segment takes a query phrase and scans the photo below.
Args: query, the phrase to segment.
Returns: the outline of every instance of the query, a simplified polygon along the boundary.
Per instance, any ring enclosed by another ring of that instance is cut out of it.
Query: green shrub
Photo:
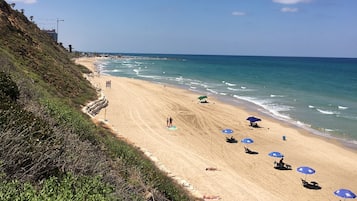
[[[36,200],[40,201],[45,200],[51,201],[52,200],[61,200],[65,201],[70,200],[76,201],[85,200],[92,201],[111,200],[115,200],[113,195],[114,187],[107,184],[102,181],[100,176],[92,177],[87,176],[83,176],[77,177],[70,174],[66,174],[63,178],[53,177],[45,180],[43,184],[37,187],[33,186],[29,183],[22,183],[18,181],[14,180],[9,182],[5,181],[0,181],[0,200]]]
[[[53,118],[59,123],[65,125],[73,130],[73,132],[79,135],[82,140],[88,140],[93,143],[95,143],[94,134],[94,127],[93,123],[86,118],[83,114],[66,104],[62,101],[57,99],[44,99],[40,100],[41,104],[46,108],[49,113],[49,115]]]
[[[16,84],[10,77],[10,76],[3,72],[0,72],[0,93],[2,93],[6,96],[7,96],[12,100],[14,101],[18,99],[20,94],[18,88]]]

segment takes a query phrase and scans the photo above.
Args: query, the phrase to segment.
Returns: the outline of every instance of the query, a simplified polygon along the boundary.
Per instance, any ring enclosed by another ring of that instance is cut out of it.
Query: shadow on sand
[[[229,143],[238,143],[238,141],[233,137],[229,137],[231,138],[226,137],[226,142]]]
[[[245,151],[245,153],[254,155],[258,154],[258,152],[254,151],[251,150],[246,147],[244,147]]]
[[[301,178],[302,184],[305,188],[315,190],[319,190],[323,188],[321,186],[320,187],[318,183],[314,181],[308,182],[306,180],[302,179]]]

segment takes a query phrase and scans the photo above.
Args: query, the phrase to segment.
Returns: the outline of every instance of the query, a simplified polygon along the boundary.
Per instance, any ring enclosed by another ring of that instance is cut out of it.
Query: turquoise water
[[[172,84],[205,95],[212,96],[251,108],[255,108],[263,113],[313,131],[317,134],[336,137],[357,145],[357,59],[339,58],[266,57],[244,56],[172,55],[160,55],[148,54],[140,55],[128,54],[119,59],[112,57],[98,63],[102,73],[118,76],[141,79],[154,82]]]

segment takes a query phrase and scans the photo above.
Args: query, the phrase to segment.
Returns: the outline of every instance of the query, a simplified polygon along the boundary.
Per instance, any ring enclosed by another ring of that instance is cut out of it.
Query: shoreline
[[[206,105],[195,103],[197,94],[186,89],[180,89],[166,85],[162,85],[134,79],[100,75],[89,79],[101,88],[109,101],[108,111],[106,115],[110,124],[118,130],[120,134],[139,147],[149,151],[173,174],[188,181],[199,195],[218,195],[224,200],[336,200],[333,191],[341,187],[350,188],[355,187],[353,181],[357,179],[357,174],[352,169],[357,166],[357,155],[355,150],[350,150],[339,143],[302,131],[276,119],[264,117],[261,123],[262,128],[255,129],[250,127],[245,119],[248,115],[257,114],[243,108],[229,104],[215,98],[210,98],[210,103]],[[303,188],[300,181],[305,175],[299,174],[295,169],[301,165],[308,165],[314,167],[318,173],[307,177],[317,181],[322,186],[322,190],[314,191]],[[283,171],[275,170],[272,166],[275,159],[266,155],[271,151],[282,151],[286,157],[286,162],[293,166],[292,171]],[[234,137],[239,140],[238,144],[227,144],[219,130],[231,125],[235,132]],[[250,149],[256,150],[260,153],[254,156],[243,153],[243,145],[240,141],[241,137],[252,137],[255,141],[252,145],[248,145]],[[174,115],[174,122],[179,128],[174,131],[169,131],[165,128],[164,121],[168,115]],[[93,70],[95,59],[85,58],[86,62],[82,63]],[[102,87],[107,79],[112,80],[112,88],[106,88]],[[215,167],[221,171],[204,171],[208,167]],[[103,119],[103,111],[94,118]],[[281,139],[282,135],[288,136],[286,142]]]
[[[331,133],[327,131],[321,127],[315,127],[306,123],[301,122],[301,120],[293,119],[287,119],[278,115],[266,108],[256,103],[252,102],[242,99],[236,98],[238,99],[229,100],[229,97],[219,95],[215,94],[210,94],[209,97],[214,97],[218,100],[227,104],[237,106],[246,111],[248,111],[262,117],[269,118],[270,120],[274,120],[278,122],[283,122],[287,124],[287,126],[293,127],[297,129],[301,129],[302,131],[314,136],[324,138],[329,141],[335,140],[337,144],[345,146],[345,147],[354,150],[352,151],[357,151],[357,139],[350,138],[341,138],[347,134],[343,133]],[[189,91],[189,92],[198,94],[206,94],[206,91],[192,90],[182,85],[164,83],[162,82],[144,79],[138,79],[152,83],[170,86],[176,88],[178,88]],[[119,57],[115,56],[111,56],[110,58],[120,59],[131,58],[131,56],[125,57],[127,56],[121,56]],[[107,57],[98,57],[98,59],[102,59],[105,60],[109,58]],[[102,75],[112,76],[113,75],[103,73]],[[100,73],[100,70],[96,71]]]

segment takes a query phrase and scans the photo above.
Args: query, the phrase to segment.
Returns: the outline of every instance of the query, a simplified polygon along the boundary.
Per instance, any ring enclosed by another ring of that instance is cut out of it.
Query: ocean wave
[[[155,80],[162,80],[162,77],[160,76],[153,76],[147,75],[137,74],[138,77],[147,78]]]
[[[206,88],[206,90],[214,94],[218,94],[218,92],[212,89],[208,88]]]
[[[184,80],[182,76],[178,76],[180,77],[176,77],[175,80],[179,82],[182,82]]]
[[[301,126],[308,127],[309,127],[310,129],[311,125],[300,121],[296,121],[296,124],[301,127]]]
[[[229,87],[227,87],[228,90],[233,91],[238,91],[240,90],[235,88]]]
[[[231,83],[224,81],[221,82],[229,86],[236,86],[236,84]]]
[[[273,98],[276,97],[286,97],[283,95],[279,95],[272,94],[269,96]]]
[[[247,89],[246,87],[236,88],[231,87],[227,87],[227,90],[234,91],[247,92],[256,91],[252,89]]]
[[[330,115],[339,114],[339,113],[334,111],[324,110],[317,108],[316,109],[317,111],[323,114]]]
[[[102,72],[107,73],[111,74],[109,73],[123,72],[123,71],[118,69],[115,69],[111,70],[103,70]]]
[[[136,75],[138,75],[140,71],[140,69],[133,69],[133,71],[134,71]]]
[[[275,103],[271,100],[265,99],[266,100],[261,100],[253,97],[243,96],[233,95],[234,98],[240,99],[245,101],[250,102],[254,104],[259,106],[265,110],[261,112],[269,111],[267,112],[274,116],[282,119],[289,120],[291,119],[288,115],[280,113],[282,112],[292,110],[290,109],[294,107],[284,105],[280,105]]]
[[[344,106],[338,106],[339,111],[340,110],[345,110],[349,108],[345,106]]]
[[[193,81],[191,82],[190,83],[190,84],[195,85],[201,85],[201,83],[199,82]]]
[[[338,114],[337,116],[336,114],[336,117],[340,118],[349,119],[347,120],[352,120],[356,121],[357,120],[357,116],[346,115],[342,115]]]
[[[325,128],[324,131],[327,132],[334,132],[336,130]]]
[[[200,87],[207,88],[208,88],[208,85],[204,83],[197,81],[190,81],[190,83],[189,81],[190,85],[196,85]]]
[[[309,108],[314,108],[316,107],[312,105],[308,105]]]

